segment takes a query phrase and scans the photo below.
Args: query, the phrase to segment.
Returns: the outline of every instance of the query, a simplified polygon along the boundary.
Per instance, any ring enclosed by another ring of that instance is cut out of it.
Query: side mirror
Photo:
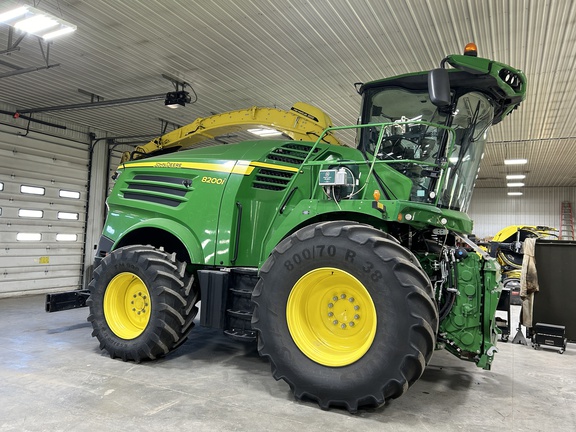
[[[430,71],[428,75],[428,85],[430,101],[436,106],[440,108],[449,106],[451,102],[450,87],[450,83],[447,69],[439,68]]]

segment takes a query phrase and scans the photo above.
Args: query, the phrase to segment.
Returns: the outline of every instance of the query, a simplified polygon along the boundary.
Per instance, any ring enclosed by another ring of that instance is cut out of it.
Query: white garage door
[[[81,284],[84,237],[84,227],[86,216],[88,165],[88,145],[67,140],[31,138],[0,132],[0,296],[12,293],[54,291],[79,288]]]

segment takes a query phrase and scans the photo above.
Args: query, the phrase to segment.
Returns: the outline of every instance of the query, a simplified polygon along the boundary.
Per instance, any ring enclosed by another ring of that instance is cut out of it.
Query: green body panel
[[[150,218],[146,218],[146,212],[138,213],[125,212],[121,210],[109,211],[105,228],[104,235],[109,238],[115,240],[115,244],[126,236],[139,230],[150,228],[161,230],[174,236],[179,239],[186,248],[187,252],[193,263],[197,263],[204,262],[204,251],[200,240],[192,230],[187,226],[178,221],[169,220],[155,213],[150,213]]]
[[[356,199],[349,199],[338,202],[327,198],[318,184],[319,171],[328,167],[356,166],[362,179],[368,176],[369,167],[358,150],[346,147],[320,144],[313,160],[297,171],[298,164],[272,162],[267,157],[273,150],[292,142],[274,141],[260,141],[185,151],[126,164],[121,169],[115,188],[108,199],[109,213],[103,234],[118,244],[122,237],[138,229],[149,228],[164,229],[177,237],[186,247],[193,265],[251,266],[259,267],[278,243],[297,228],[313,221],[344,219],[362,221],[371,220],[374,226],[386,230],[387,222],[406,224],[419,228],[428,226],[443,227],[462,233],[471,233],[472,223],[465,213],[438,208],[433,205],[408,201],[412,181],[385,164],[376,164],[374,170],[399,199],[381,199],[385,212],[373,208],[373,191],[381,188],[371,176]],[[253,187],[262,170],[274,170],[276,167],[287,171],[281,171],[292,176],[290,183],[283,190],[268,190]],[[301,144],[312,149],[313,142]],[[181,185],[187,181],[192,183],[188,186]],[[172,192],[177,192],[183,196],[175,196]]]
[[[447,349],[457,356],[463,359],[476,361],[479,367],[489,369],[493,358],[498,332],[493,320],[501,291],[501,287],[498,280],[499,265],[493,260],[487,261],[475,254],[471,254],[456,264],[457,268],[455,274],[458,290],[454,304],[447,318],[442,321],[439,332],[445,343]]]

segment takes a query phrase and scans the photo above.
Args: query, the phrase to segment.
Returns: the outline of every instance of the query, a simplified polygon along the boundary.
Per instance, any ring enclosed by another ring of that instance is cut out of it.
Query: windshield
[[[370,90],[366,95],[364,116],[361,123],[376,123],[393,122],[397,124],[385,127],[378,152],[375,156],[379,159],[388,162],[390,166],[411,179],[413,184],[409,200],[430,202],[434,197],[433,189],[436,180],[439,176],[439,165],[440,150],[444,140],[445,130],[422,122],[428,122],[444,125],[447,120],[447,115],[441,112],[430,102],[427,90],[417,91],[391,87]],[[373,156],[376,150],[381,129],[380,125],[362,129],[359,142],[360,149]]]
[[[455,133],[455,142],[453,148],[448,150],[448,168],[445,174],[446,180],[439,198],[439,206],[465,212],[469,205],[472,195],[473,188],[478,174],[480,163],[484,155],[484,150],[488,131],[493,119],[493,106],[490,100],[483,94],[476,92],[470,92],[460,97],[457,104],[452,123]]]
[[[387,123],[396,123],[385,127],[377,154],[378,141],[382,127],[376,125],[362,129],[358,136],[358,145],[359,149],[387,163],[391,167],[412,180],[410,201],[435,202],[441,207],[465,212],[468,207],[484,150],[488,130],[494,118],[493,104],[487,96],[478,92],[468,92],[459,97],[455,110],[451,113],[441,112],[430,102],[427,90],[412,90],[396,87],[372,88],[365,94],[363,124]],[[441,167],[447,163],[447,169],[441,174]],[[453,129],[453,133],[446,130],[447,125]],[[438,181],[443,174],[444,182]],[[439,190],[441,182],[443,187]]]

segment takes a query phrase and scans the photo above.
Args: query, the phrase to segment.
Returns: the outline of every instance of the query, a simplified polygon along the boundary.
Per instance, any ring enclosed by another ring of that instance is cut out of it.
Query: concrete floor
[[[123,431],[127,430],[206,431],[404,431],[576,431],[576,344],[570,344],[563,356],[547,349],[537,351],[528,346],[502,342],[491,371],[483,371],[472,364],[460,361],[444,351],[436,352],[424,375],[404,396],[378,409],[364,410],[354,415],[338,408],[323,412],[314,403],[295,401],[285,383],[276,381],[271,377],[269,364],[258,357],[255,346],[233,342],[218,332],[197,326],[186,343],[167,358],[138,365],[111,359],[99,349],[86,320],[87,308],[50,314],[44,312],[44,296],[0,299],[0,431]]]

